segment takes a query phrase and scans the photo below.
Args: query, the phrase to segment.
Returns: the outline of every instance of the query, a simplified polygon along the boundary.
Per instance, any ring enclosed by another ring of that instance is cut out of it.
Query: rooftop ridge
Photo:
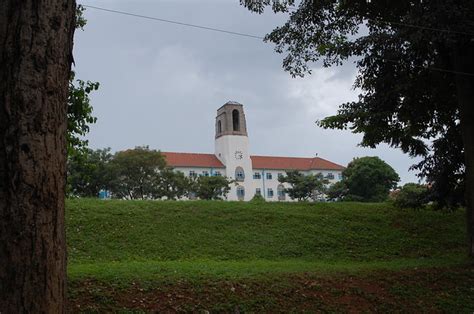
[[[317,157],[299,157],[285,156],[281,156],[265,155],[251,155],[251,157],[261,157],[278,158],[287,158],[304,159],[310,159],[319,158]]]
[[[211,153],[196,153],[184,152],[180,152],[164,151],[160,151],[160,153],[169,153],[178,154],[199,155],[210,155],[215,156],[215,154]]]

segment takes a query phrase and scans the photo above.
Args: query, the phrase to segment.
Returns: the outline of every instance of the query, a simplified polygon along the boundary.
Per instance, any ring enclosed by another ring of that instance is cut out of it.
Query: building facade
[[[297,170],[304,174],[321,174],[328,179],[330,183],[334,183],[342,179],[343,166],[318,157],[307,158],[289,157],[260,156],[250,155],[248,136],[245,115],[242,104],[235,102],[228,102],[217,110],[215,129],[215,154],[180,153],[172,152],[162,152],[166,159],[168,165],[183,173],[187,176],[213,176],[218,175],[225,176],[236,181],[236,185],[232,183],[230,192],[227,196],[227,200],[240,200],[247,201],[252,199],[258,193],[268,201],[292,201],[284,191],[289,185],[279,183],[278,177],[286,174],[286,171]]]

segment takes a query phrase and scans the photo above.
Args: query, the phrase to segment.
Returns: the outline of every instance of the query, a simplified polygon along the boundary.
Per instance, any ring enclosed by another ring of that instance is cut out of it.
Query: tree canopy
[[[387,198],[390,190],[396,187],[400,179],[394,169],[378,157],[363,157],[359,158],[356,158],[348,164],[347,168],[343,172],[343,178],[342,183],[346,188],[345,200],[367,201],[370,202],[385,201]]]
[[[234,182],[225,177],[221,176],[200,176],[193,181],[190,188],[190,192],[195,194],[195,196],[201,199],[212,200],[221,200],[225,198],[230,190],[230,185]]]
[[[118,152],[115,155],[110,164],[110,172],[112,173],[111,188],[114,195],[119,198],[136,199],[149,199],[154,198],[160,179],[160,171],[166,168],[166,163],[164,158],[159,151],[152,150],[145,146]]]
[[[305,175],[300,172],[296,170],[294,171],[289,171],[284,175],[279,177],[278,179],[280,183],[288,183],[292,187],[284,189],[284,192],[288,193],[289,197],[293,199],[297,199],[299,201],[305,201],[315,197],[317,193],[321,193],[325,190],[325,186],[329,181],[324,178],[322,174],[313,174]]]
[[[112,175],[110,171],[110,163],[113,157],[113,156],[110,152],[110,148],[94,150],[87,148],[83,148],[82,153],[70,155],[67,162],[67,195],[71,196],[88,197],[96,197],[100,191],[110,189],[110,182],[112,178]]]

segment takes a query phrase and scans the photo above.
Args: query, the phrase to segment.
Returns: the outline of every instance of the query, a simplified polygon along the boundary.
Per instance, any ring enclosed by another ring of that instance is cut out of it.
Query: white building
[[[168,165],[188,176],[197,176],[202,175],[207,176],[220,175],[228,177],[237,181],[237,185],[232,184],[231,189],[227,197],[228,200],[251,200],[255,194],[260,194],[268,201],[290,201],[289,197],[283,192],[289,186],[278,183],[278,176],[285,175],[286,171],[297,170],[305,174],[313,174],[322,173],[332,184],[342,179],[342,171],[345,167],[318,157],[307,158],[260,156],[250,155],[248,137],[245,116],[243,109],[243,105],[236,102],[228,102],[217,110],[216,122],[215,149],[214,154],[162,152],[166,159]]]

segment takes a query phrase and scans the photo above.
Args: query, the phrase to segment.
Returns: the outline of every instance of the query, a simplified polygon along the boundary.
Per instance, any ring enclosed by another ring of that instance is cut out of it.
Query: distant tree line
[[[164,156],[158,151],[152,150],[147,147],[138,147],[112,154],[110,148],[93,150],[88,148],[84,149],[81,154],[71,154],[68,159],[68,197],[97,197],[101,190],[109,191],[113,198],[126,199],[163,199],[176,200],[184,197],[204,199],[224,199],[230,190],[230,185],[233,181],[221,176],[212,176],[186,177],[182,172],[176,171],[167,165]]]
[[[82,148],[79,153],[70,154],[68,158],[68,197],[97,197],[101,190],[110,192],[113,198],[124,199],[161,199],[176,200],[182,198],[216,200],[225,199],[230,190],[230,186],[234,181],[222,176],[193,176],[189,177],[167,165],[164,156],[158,151],[144,146],[122,151],[112,154],[110,148],[93,150],[89,148]],[[399,176],[392,167],[378,157],[362,157],[353,159],[342,173],[342,180],[333,184],[321,174],[314,174],[306,175],[298,171],[289,171],[277,179],[287,187],[278,193],[284,193],[292,199],[300,201],[320,200],[345,201],[378,202],[392,200],[396,206],[403,208],[420,208],[429,203],[434,203],[436,199],[436,192],[424,185],[409,183],[398,189]]]

